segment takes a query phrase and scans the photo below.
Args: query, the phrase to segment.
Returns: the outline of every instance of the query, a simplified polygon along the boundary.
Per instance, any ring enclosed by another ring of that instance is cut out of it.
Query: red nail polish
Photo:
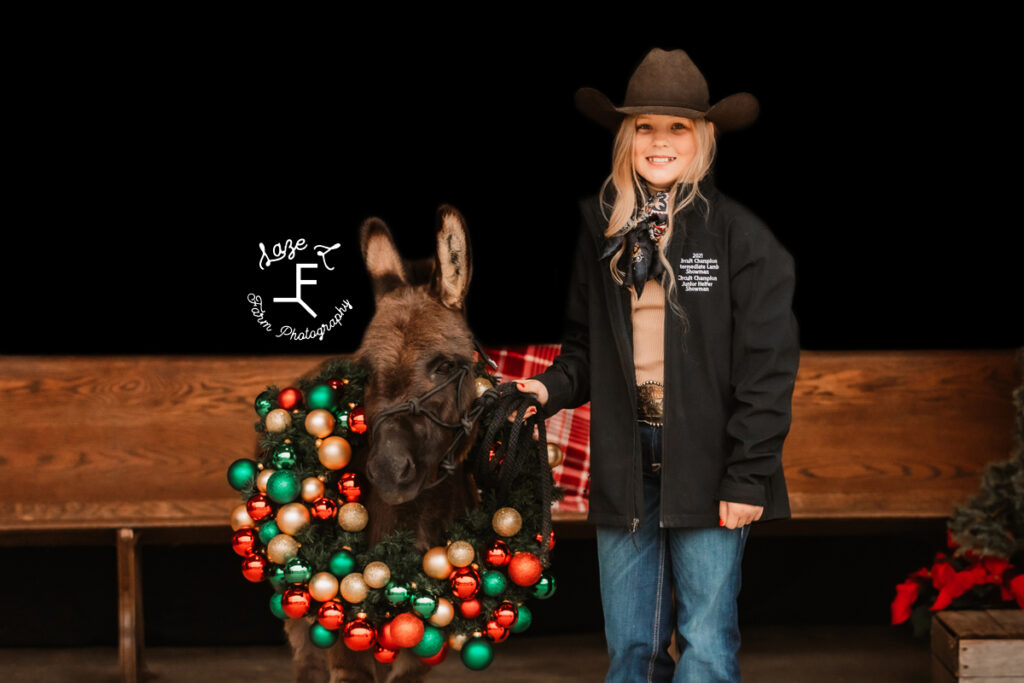
[[[724,526],[724,520],[720,518],[719,521],[719,526]]]

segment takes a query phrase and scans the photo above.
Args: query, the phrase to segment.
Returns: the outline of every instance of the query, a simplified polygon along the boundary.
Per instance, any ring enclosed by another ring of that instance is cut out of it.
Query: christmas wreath
[[[268,581],[273,588],[269,608],[281,620],[315,616],[308,633],[312,644],[326,649],[340,640],[353,651],[371,650],[378,662],[391,663],[401,648],[408,648],[426,664],[441,663],[451,648],[459,651],[466,667],[479,671],[493,661],[493,645],[529,628],[532,618],[527,599],[546,599],[555,593],[555,579],[548,570],[548,553],[555,543],[550,527],[550,499],[557,496],[550,468],[562,460],[556,446],[546,443],[542,420],[507,419],[512,410],[523,416],[528,400],[500,380],[482,360],[474,365],[478,398],[473,407],[480,426],[467,463],[480,490],[481,507],[468,511],[445,529],[446,545],[417,553],[411,531],[398,529],[370,548],[364,533],[369,517],[361,502],[367,483],[351,466],[352,452],[366,444],[368,427],[362,405],[367,376],[362,367],[341,358],[326,364],[318,376],[282,390],[270,386],[254,400],[261,438],[256,459],[236,459],[227,470],[228,482],[246,501],[232,512],[233,550],[242,557],[242,576],[253,582]],[[541,439],[531,437],[535,422]]]

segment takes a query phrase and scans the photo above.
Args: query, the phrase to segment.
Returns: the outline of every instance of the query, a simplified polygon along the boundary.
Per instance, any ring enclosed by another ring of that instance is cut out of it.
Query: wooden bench
[[[0,417],[4,439],[0,448],[0,543],[14,544],[28,532],[55,531],[82,534],[103,530],[116,538],[119,571],[120,659],[124,680],[137,680],[141,664],[142,617],[138,544],[140,534],[175,528],[189,535],[217,529],[229,537],[228,517],[240,499],[227,485],[225,471],[231,460],[250,455],[255,441],[253,399],[268,383],[284,386],[322,360],[313,356],[235,357],[167,356],[71,357],[0,356]],[[944,517],[976,491],[984,464],[1008,457],[1013,417],[1010,393],[1019,382],[1014,351],[900,351],[804,352],[794,398],[794,422],[784,456],[794,520],[919,519]],[[562,515],[555,520],[563,525],[582,521],[583,515]]]

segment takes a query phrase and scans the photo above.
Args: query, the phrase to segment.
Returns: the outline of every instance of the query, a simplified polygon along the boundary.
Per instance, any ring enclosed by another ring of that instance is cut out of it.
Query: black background
[[[708,77],[713,102],[738,90],[755,93],[763,108],[755,126],[720,139],[717,185],[762,216],[797,260],[796,308],[804,349],[1008,348],[1020,345],[1020,222],[1016,208],[1020,135],[1010,95],[1019,88],[1019,60],[1006,17],[900,16],[860,4],[822,14],[773,11],[743,16],[641,8],[588,27],[593,17],[495,9],[497,20],[474,17],[76,16],[47,17],[19,27],[25,37],[12,64],[7,103],[8,207],[0,273],[5,294],[0,351],[7,354],[308,353],[317,358],[356,349],[373,303],[358,252],[357,226],[374,214],[391,224],[401,251],[414,258],[431,255],[435,210],[446,201],[463,211],[473,241],[475,273],[468,305],[469,322],[485,345],[559,342],[571,251],[579,225],[577,201],[595,191],[609,170],[611,135],[574,111],[572,93],[588,84],[621,101],[628,76],[650,47],[685,48]],[[942,525],[930,524],[926,534],[750,538],[740,616],[750,621],[884,621],[892,587],[942,546]],[[278,641],[280,632],[225,547],[156,545],[144,549],[148,637],[151,643]],[[89,547],[11,549],[10,557],[33,558],[33,577],[4,562],[3,584],[23,586],[13,602],[3,643],[114,643],[113,550]],[[259,246],[302,237],[312,244],[341,242],[332,295],[354,306],[324,342],[276,340],[255,323],[245,296],[260,287]],[[537,621],[552,630],[593,629],[600,625],[592,541],[569,539],[555,555],[561,591]],[[38,588],[67,578],[71,570],[82,588],[47,603]]]

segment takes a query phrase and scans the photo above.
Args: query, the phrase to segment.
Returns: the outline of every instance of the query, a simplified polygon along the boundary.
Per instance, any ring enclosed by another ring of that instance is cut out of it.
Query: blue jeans
[[[660,479],[655,475],[645,474],[643,487],[645,514],[634,536],[628,529],[597,527],[597,537],[602,601],[610,662],[606,683],[636,683],[642,681],[666,681],[694,683],[740,682],[738,655],[740,640],[736,602],[741,582],[741,560],[749,529],[703,528],[662,529],[659,525]],[[644,430],[644,448],[660,451],[660,429]],[[673,625],[678,633],[679,662],[675,664],[668,653]]]

